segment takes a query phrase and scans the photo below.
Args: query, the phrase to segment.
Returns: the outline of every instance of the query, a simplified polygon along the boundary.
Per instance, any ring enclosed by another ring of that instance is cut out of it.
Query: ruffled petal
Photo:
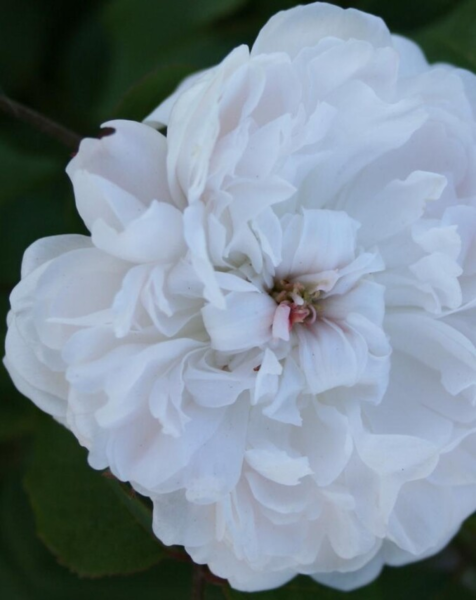
[[[120,233],[101,219],[97,219],[92,227],[92,239],[96,247],[112,255],[122,259],[138,263],[152,262],[162,264],[175,263],[185,252],[185,245],[183,233],[183,220],[181,212],[169,203],[152,201],[150,205],[138,218],[133,220]]]
[[[231,292],[226,298],[226,309],[221,309],[210,304],[202,309],[202,313],[206,329],[210,337],[212,348],[222,351],[233,352],[246,350],[263,345],[271,339],[271,330],[276,304],[269,295],[258,293],[241,293]]]
[[[361,335],[354,331],[345,329],[326,319],[322,319],[311,327],[298,330],[300,363],[306,378],[308,391],[313,394],[318,394],[339,386],[349,387],[356,384],[359,380],[365,367],[368,352],[365,340]]]
[[[292,277],[298,281],[300,275],[315,274],[341,268],[351,262],[355,255],[355,238],[358,224],[342,212],[326,210],[305,210],[302,215],[294,215],[288,222],[283,234],[283,259],[276,271],[276,275],[281,278],[287,278]]]

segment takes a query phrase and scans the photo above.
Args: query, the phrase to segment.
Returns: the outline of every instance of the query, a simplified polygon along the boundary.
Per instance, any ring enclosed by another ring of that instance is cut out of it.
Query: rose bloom
[[[280,586],[300,572],[338,589],[352,589],[375,579],[384,564],[402,565],[437,553],[476,507],[476,83],[473,74],[446,65],[430,66],[415,43],[391,35],[380,19],[355,10],[317,3],[277,14],[262,29],[252,49],[240,45],[217,66],[188,79],[142,123],[118,120],[104,124],[115,132],[100,139],[85,139],[68,167],[79,212],[92,235],[65,235],[38,240],[24,254],[21,283],[12,291],[5,364],[18,389],[72,431],[89,453],[91,467],[106,469],[154,501],[153,531],[164,544],[182,544],[193,559],[239,589],[252,591]]]

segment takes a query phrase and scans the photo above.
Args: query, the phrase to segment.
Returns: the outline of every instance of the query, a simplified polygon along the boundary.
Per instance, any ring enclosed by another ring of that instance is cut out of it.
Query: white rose
[[[106,468],[154,501],[154,531],[165,544],[183,544],[193,559],[243,591],[278,587],[299,572],[342,590],[357,587],[375,578],[384,564],[403,565],[441,550],[476,506],[476,86],[473,74],[447,66],[430,66],[414,43],[391,36],[380,18],[319,3],[276,14],[264,27],[251,51],[245,45],[235,49],[219,66],[190,78],[142,124],[120,120],[105,124],[116,132],[102,139],[85,139],[67,170],[74,186],[77,207],[92,237],[69,235],[39,240],[25,252],[21,281],[12,294],[5,363],[18,389],[68,427],[88,450],[92,467]],[[166,137],[153,126],[167,125]]]

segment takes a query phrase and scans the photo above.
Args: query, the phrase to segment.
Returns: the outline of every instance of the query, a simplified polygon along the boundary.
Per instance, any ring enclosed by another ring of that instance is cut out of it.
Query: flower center
[[[321,290],[309,291],[302,283],[289,281],[285,279],[276,280],[274,288],[270,292],[271,297],[274,299],[278,306],[273,325],[273,336],[288,340],[289,332],[296,323],[301,323],[310,324],[314,323],[318,315],[319,308],[318,304],[321,294]]]

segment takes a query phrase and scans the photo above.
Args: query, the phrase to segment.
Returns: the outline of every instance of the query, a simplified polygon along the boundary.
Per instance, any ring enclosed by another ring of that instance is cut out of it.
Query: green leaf
[[[136,521],[146,532],[153,536],[152,523],[152,507],[150,504],[146,504],[146,499],[145,498],[141,500],[132,490],[128,485],[121,482],[106,472],[104,475],[106,481],[118,499]]]
[[[20,479],[16,476],[11,478],[0,486],[0,584],[2,600],[130,600],[136,598],[143,600],[187,600],[190,596],[191,568],[189,564],[163,561],[145,572],[127,576],[117,576],[93,580],[78,577],[60,565],[37,537],[33,515],[27,498],[21,486]]]
[[[85,450],[80,447],[70,432],[50,420],[44,419],[36,432],[32,459],[26,475],[25,482],[35,515],[40,536],[61,562],[78,574],[95,577],[113,574],[125,574],[147,569],[164,557],[163,547],[136,519],[126,503],[122,502],[101,473],[93,470],[87,465]],[[131,497],[131,503],[140,501]]]
[[[439,21],[433,26],[427,27],[420,32],[414,38],[423,48],[430,62],[444,61],[476,72],[476,2],[470,0],[463,3],[446,18]]]

